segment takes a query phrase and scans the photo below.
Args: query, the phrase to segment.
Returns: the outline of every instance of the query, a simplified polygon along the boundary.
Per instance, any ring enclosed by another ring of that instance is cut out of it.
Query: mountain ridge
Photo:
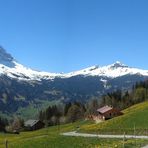
[[[93,66],[80,70],[67,73],[53,73],[41,71],[32,70],[31,68],[28,68],[17,62],[11,55],[12,54],[7,53],[5,49],[1,47],[0,48],[0,74],[3,74],[8,76],[8,77],[17,79],[22,80],[37,80],[39,81],[43,79],[46,80],[51,80],[57,77],[62,78],[69,78],[71,77],[80,75],[85,76],[102,76],[111,78],[115,78],[126,75],[130,74],[131,75],[137,74],[145,76],[148,76],[148,70],[144,70],[136,68],[129,67],[126,65],[118,61],[110,65],[104,66],[101,67],[97,65]]]

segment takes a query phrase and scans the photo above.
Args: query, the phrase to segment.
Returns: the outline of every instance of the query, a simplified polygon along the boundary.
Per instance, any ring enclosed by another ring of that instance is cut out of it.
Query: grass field
[[[74,124],[61,125],[59,128],[58,126],[46,128],[44,129],[32,132],[22,132],[22,133],[18,135],[4,134],[0,134],[0,148],[4,148],[5,146],[5,139],[9,140],[8,141],[8,148],[113,148],[117,147],[118,148],[122,148],[123,146],[123,140],[121,139],[107,139],[91,138],[73,137],[69,137],[61,136],[59,133],[71,131],[75,130],[77,126],[91,125],[92,124],[91,122],[81,121],[82,122],[72,123]],[[134,139],[129,140],[125,141],[125,147],[130,148],[135,148],[135,145],[140,148],[142,146],[146,144],[148,144],[148,141],[144,140],[136,140],[136,144]]]
[[[5,139],[9,140],[8,141],[8,148],[122,148],[123,146],[123,139],[108,139],[94,138],[72,137],[67,137],[60,135],[60,133],[72,131],[75,131],[78,126],[80,127],[80,132],[93,133],[99,133],[123,134],[123,132],[129,133],[133,134],[134,130],[134,126],[135,124],[136,133],[138,130],[138,135],[140,130],[142,134],[146,134],[148,133],[144,132],[148,127],[148,102],[145,102],[140,104],[131,107],[125,110],[124,111],[124,115],[104,122],[97,124],[91,121],[81,121],[74,123],[46,128],[37,131],[29,132],[23,132],[18,135],[6,134],[0,134],[0,148],[5,148]],[[125,148],[139,148],[144,145],[148,144],[148,140],[141,140],[129,139],[124,142],[125,146]]]
[[[124,115],[117,117],[101,123],[97,124],[93,123],[94,124],[84,125],[81,127],[81,131],[89,133],[98,133],[96,132],[102,133],[119,134],[123,134],[124,132],[127,134],[133,134],[135,133],[137,135],[148,135],[148,102],[144,102],[133,106],[123,111]]]

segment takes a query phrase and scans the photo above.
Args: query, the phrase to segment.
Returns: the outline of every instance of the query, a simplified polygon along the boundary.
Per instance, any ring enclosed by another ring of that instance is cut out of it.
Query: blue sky
[[[148,69],[148,8],[147,10],[148,0],[0,0],[0,44],[21,63],[34,69],[42,70],[52,72],[68,72],[88,67],[94,65],[105,65],[110,64],[118,60],[128,65],[145,69]]]

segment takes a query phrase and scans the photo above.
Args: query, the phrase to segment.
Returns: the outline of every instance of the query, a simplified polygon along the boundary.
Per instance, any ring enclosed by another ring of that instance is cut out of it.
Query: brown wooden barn
[[[26,121],[24,124],[26,130],[36,130],[40,129],[44,127],[44,123],[42,121],[38,120],[34,120],[30,119],[31,120]]]
[[[118,116],[123,115],[123,113],[119,110],[113,107],[107,105],[103,107],[102,107],[98,109],[97,108],[96,114],[92,115],[91,115],[88,117],[86,118],[90,120],[95,120],[96,122],[100,122],[101,121],[110,119]]]
[[[102,120],[106,120],[119,116],[123,114],[121,111],[113,107],[109,106],[106,105],[106,106],[99,108],[96,113],[97,117]]]

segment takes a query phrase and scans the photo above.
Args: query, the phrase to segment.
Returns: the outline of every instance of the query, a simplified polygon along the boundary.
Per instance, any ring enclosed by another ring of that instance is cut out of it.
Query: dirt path
[[[141,147],[144,148],[148,148],[148,144],[147,146]]]
[[[97,134],[99,135],[95,134],[90,134],[82,133],[78,133],[75,131],[71,132],[63,133],[60,134],[64,136],[68,136],[83,137],[91,137],[106,138],[116,138],[120,139],[125,138],[130,139],[134,138],[139,139],[148,139],[148,136],[141,136],[127,135],[103,135]]]

